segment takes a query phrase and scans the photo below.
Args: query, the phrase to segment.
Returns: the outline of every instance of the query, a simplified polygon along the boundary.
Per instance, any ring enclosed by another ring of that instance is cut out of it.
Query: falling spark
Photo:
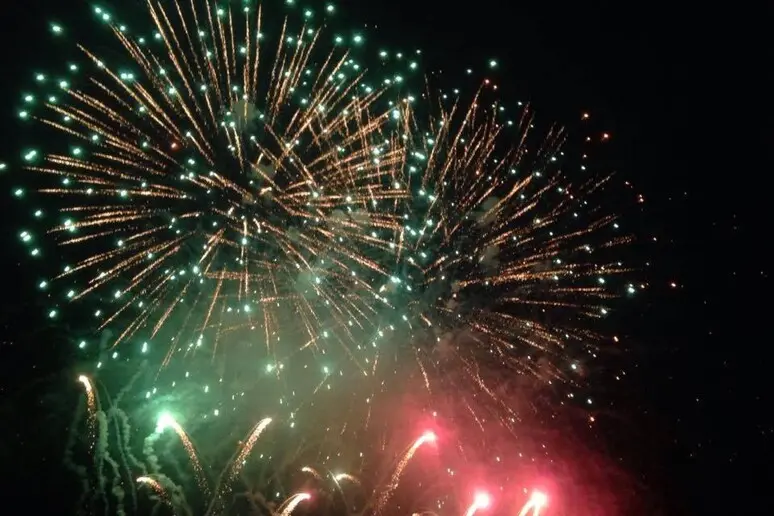
[[[281,511],[279,512],[279,516],[289,516],[298,505],[302,502],[311,499],[311,495],[307,493],[297,493],[293,495],[280,506]]]
[[[78,376],[78,380],[84,387],[87,397],[87,404],[89,419],[91,419],[95,416],[96,412],[96,398],[91,382],[88,377],[84,375]]]
[[[86,422],[88,439],[91,447],[96,445],[95,436],[96,438],[97,422],[97,404],[96,395],[90,380],[86,375],[79,375],[78,380],[83,386],[86,393],[87,405],[87,412],[88,414]]]
[[[159,481],[149,476],[140,476],[135,480],[140,484],[149,486],[150,488],[165,499],[167,499],[167,495],[166,491]]]
[[[320,481],[324,480],[323,479],[321,475],[313,468],[309,466],[305,466],[301,468],[301,472],[307,473],[311,475],[316,479]]]
[[[436,442],[437,438],[435,433],[431,431],[427,431],[420,436],[409,448],[404,454],[394,471],[388,484],[380,494],[376,506],[375,514],[379,514],[383,510],[390,497],[398,486],[402,473],[411,460],[418,449],[426,443],[432,443]]]
[[[232,480],[237,477],[252,449],[260,436],[272,421],[272,418],[265,418],[254,426],[245,442],[244,443],[232,463],[230,475]]]
[[[357,477],[354,476],[350,474],[344,473],[341,473],[334,475],[334,480],[338,482],[345,480],[357,484],[361,483],[360,482]]]
[[[197,482],[199,486],[206,494],[209,490],[205,474],[200,462],[195,448],[189,437],[180,424],[169,413],[164,413],[159,417],[156,429],[157,433],[162,433],[168,428],[173,429],[183,444],[196,475]]]

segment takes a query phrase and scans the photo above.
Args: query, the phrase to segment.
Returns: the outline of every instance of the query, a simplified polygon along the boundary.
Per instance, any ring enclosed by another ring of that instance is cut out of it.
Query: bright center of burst
[[[434,442],[438,439],[435,433],[431,431],[428,431],[424,433],[422,437],[425,442]]]
[[[490,496],[486,493],[477,493],[475,497],[475,505],[481,508],[487,508],[490,504]]]
[[[532,494],[530,499],[533,506],[538,509],[544,507],[548,502],[548,498],[546,494],[539,491],[537,491]]]
[[[175,419],[168,413],[164,413],[160,415],[157,424],[156,430],[159,434],[168,428],[173,427],[176,423]]]

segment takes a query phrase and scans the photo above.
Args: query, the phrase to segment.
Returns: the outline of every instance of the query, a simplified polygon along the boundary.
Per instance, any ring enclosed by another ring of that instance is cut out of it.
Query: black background
[[[668,3],[475,1],[463,3],[403,0],[358,2],[351,0],[338,4],[349,20],[370,26],[370,37],[386,45],[425,49],[425,67],[453,71],[497,57],[504,68],[500,75],[507,97],[531,99],[541,118],[573,121],[585,110],[613,137],[611,165],[645,197],[644,210],[630,210],[628,199],[610,199],[611,205],[636,214],[642,262],[651,262],[644,274],[651,288],[621,323],[628,338],[624,360],[631,378],[623,391],[599,386],[621,420],[599,434],[606,449],[646,486],[642,495],[657,498],[664,514],[763,513],[771,503],[765,480],[771,478],[772,401],[769,393],[770,303],[770,113],[768,101],[772,46],[766,35],[772,19],[768,14],[731,6],[678,7]],[[68,347],[55,345],[57,328],[43,326],[43,307],[16,234],[22,222],[10,193],[13,177],[2,178],[2,281],[0,347],[0,489],[7,504],[30,511],[56,507],[70,485],[59,468],[62,445],[53,423],[70,409],[47,396],[45,386],[72,367]],[[16,162],[22,144],[15,115],[21,93],[39,64],[47,64],[49,19],[73,20],[77,30],[93,30],[86,2],[30,0],[7,6],[0,21],[2,85],[0,161]]]

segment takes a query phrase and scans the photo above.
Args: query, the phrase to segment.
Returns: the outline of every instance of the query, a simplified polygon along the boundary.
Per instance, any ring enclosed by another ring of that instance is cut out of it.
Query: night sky
[[[637,230],[636,258],[649,265],[637,274],[650,288],[615,321],[620,334],[627,336],[624,347],[608,358],[610,367],[625,367],[630,377],[625,385],[592,385],[610,412],[594,443],[637,479],[640,496],[657,502],[642,514],[758,514],[770,503],[773,425],[768,377],[770,369],[770,223],[771,128],[767,78],[773,57],[761,13],[713,11],[714,7],[676,8],[667,3],[575,2],[571,8],[554,2],[504,2],[485,0],[463,3],[403,1],[338,2],[352,24],[367,24],[373,38],[385,44],[424,48],[426,68],[451,73],[494,56],[501,60],[504,97],[531,101],[541,119],[576,121],[582,112],[591,113],[597,125],[611,134],[606,165],[617,172],[616,180],[632,182],[636,194],[608,200]],[[4,291],[0,305],[0,475],[4,506],[32,513],[42,507],[55,508],[66,482],[58,465],[62,433],[54,429],[70,419],[45,390],[46,381],[74,370],[70,351],[56,342],[57,328],[44,325],[43,306],[16,234],[22,222],[10,193],[13,177],[0,177],[2,224]],[[20,93],[29,82],[36,64],[46,60],[48,17],[71,19],[73,10],[87,11],[86,2],[28,0],[3,11],[2,89],[0,161],[14,162],[20,146],[15,115]]]

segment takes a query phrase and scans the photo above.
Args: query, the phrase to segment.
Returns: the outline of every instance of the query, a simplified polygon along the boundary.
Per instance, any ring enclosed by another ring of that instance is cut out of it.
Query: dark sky
[[[772,13],[746,12],[728,3],[721,7],[676,7],[676,3],[580,2],[512,2],[489,0],[462,3],[400,0],[364,2],[349,0],[338,3],[351,21],[378,27],[371,37],[388,45],[425,49],[425,65],[431,69],[453,70],[497,56],[503,66],[502,83],[508,94],[533,101],[539,115],[559,120],[573,119],[587,109],[613,137],[611,163],[621,178],[631,180],[646,199],[644,211],[632,210],[642,242],[641,258],[653,264],[642,274],[652,287],[622,324],[631,341],[623,358],[634,378],[625,391],[606,392],[622,419],[621,429],[611,428],[610,449],[665,501],[666,514],[759,513],[771,503],[764,479],[771,479],[772,401],[768,384],[770,335],[770,208],[768,204],[771,145],[770,74],[773,47],[767,35]],[[25,464],[6,462],[48,452],[28,442],[18,444],[13,435],[34,431],[22,427],[33,422],[13,389],[60,368],[60,351],[47,349],[31,333],[41,307],[33,305],[32,280],[18,256],[16,214],[5,199],[2,222],[4,286],[0,367],[0,400],[5,430],[2,434],[3,479]],[[0,26],[3,39],[0,123],[2,156],[17,153],[14,115],[18,97],[49,42],[45,33],[48,15],[65,17],[74,9],[86,13],[86,2],[29,0],[4,11]],[[627,210],[625,200],[611,198],[611,204]],[[11,187],[8,178],[2,178],[3,193]],[[16,484],[3,481],[0,491]]]

